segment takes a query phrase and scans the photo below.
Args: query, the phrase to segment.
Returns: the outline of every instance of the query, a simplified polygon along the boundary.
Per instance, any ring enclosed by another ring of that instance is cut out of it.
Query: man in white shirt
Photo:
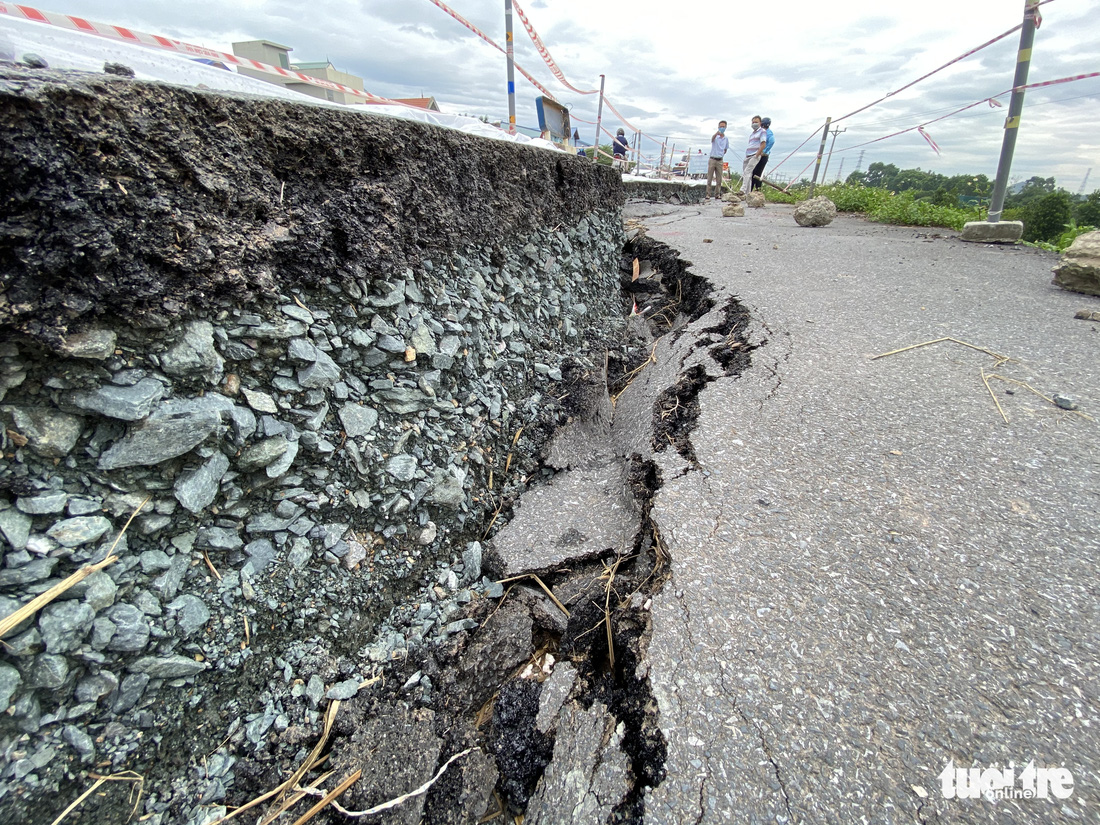
[[[714,180],[715,197],[720,199],[724,156],[729,146],[728,138],[725,137],[727,122],[723,120],[718,123],[718,129],[712,138],[708,168],[705,199],[709,199],[711,195],[711,181]]]
[[[752,177],[756,167],[762,157],[767,138],[766,130],[762,127],[761,116],[753,116],[752,121],[753,131],[749,139],[743,164],[743,179],[741,189],[743,195],[747,197],[751,189]]]

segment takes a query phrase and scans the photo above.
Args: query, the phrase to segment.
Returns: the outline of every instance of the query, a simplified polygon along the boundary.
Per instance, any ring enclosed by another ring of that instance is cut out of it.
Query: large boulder
[[[745,208],[743,204],[739,202],[723,205],[722,213],[724,217],[741,217],[745,215]]]
[[[1055,274],[1052,283],[1068,290],[1094,295],[1100,295],[1100,230],[1080,235],[1065,252],[1060,263],[1052,269]]]
[[[750,193],[748,196],[746,201],[748,206],[754,208],[760,208],[764,207],[766,202],[764,194],[758,190]]]
[[[804,201],[797,206],[794,212],[794,220],[801,226],[815,227],[828,225],[837,216],[837,209],[831,200],[823,196],[819,196]]]

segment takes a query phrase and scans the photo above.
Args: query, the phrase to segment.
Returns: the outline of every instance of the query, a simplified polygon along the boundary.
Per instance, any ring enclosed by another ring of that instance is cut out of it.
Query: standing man
[[[753,173],[763,154],[767,137],[766,132],[761,124],[762,120],[760,116],[753,116],[752,121],[752,127],[753,131],[749,139],[743,163],[743,179],[741,189],[743,195],[747,197],[751,189]]]
[[[728,149],[729,142],[725,135],[727,123],[724,119],[718,123],[718,128],[712,137],[708,166],[705,199],[710,198],[712,178],[715,182],[715,197],[720,200],[721,194],[723,163],[724,155]]]
[[[766,140],[762,156],[753,172],[752,181],[752,190],[760,189],[762,185],[762,177],[770,155],[774,142],[774,137],[771,127],[771,120],[768,116],[761,119],[761,125],[766,133]]]

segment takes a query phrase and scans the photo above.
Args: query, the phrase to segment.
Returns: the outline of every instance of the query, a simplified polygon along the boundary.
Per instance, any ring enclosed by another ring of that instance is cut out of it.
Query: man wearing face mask
[[[749,139],[743,163],[743,179],[741,189],[743,195],[747,197],[751,189],[752,180],[755,169],[762,158],[767,138],[766,130],[761,126],[761,116],[753,116],[752,122],[753,131]]]
[[[725,135],[727,123],[723,120],[718,123],[718,129],[712,138],[708,168],[705,199],[709,199],[711,195],[711,181],[714,180],[715,198],[721,198],[721,189],[724,155],[728,149],[729,143]]]

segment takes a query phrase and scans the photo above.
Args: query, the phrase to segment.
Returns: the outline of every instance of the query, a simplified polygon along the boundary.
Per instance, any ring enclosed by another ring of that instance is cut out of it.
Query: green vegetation
[[[894,165],[875,162],[864,172],[853,172],[845,182],[818,186],[814,194],[829,197],[840,211],[860,213],[877,222],[916,226],[937,226],[960,230],[967,221],[985,220],[993,183],[984,175],[966,175],[946,176],[917,169],[899,169]],[[1062,251],[1078,236],[1100,225],[1100,189],[1082,198],[1057,187],[1054,179],[1035,176],[1007,195],[1002,219],[1024,222],[1024,242],[1049,250]],[[808,197],[809,181],[804,179],[784,193],[766,187],[767,200],[779,203],[796,203]]]

